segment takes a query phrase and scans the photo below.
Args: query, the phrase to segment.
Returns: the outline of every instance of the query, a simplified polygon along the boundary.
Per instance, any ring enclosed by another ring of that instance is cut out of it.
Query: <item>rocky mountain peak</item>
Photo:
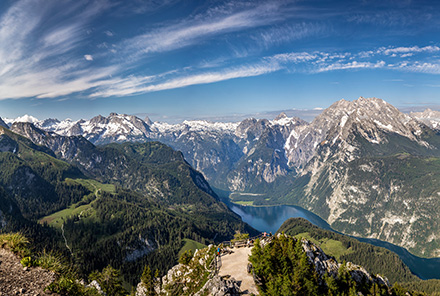
[[[44,137],[46,133],[45,131],[41,129],[36,127],[33,123],[27,122],[14,122],[11,126],[11,131],[15,132],[32,140],[36,137]]]
[[[264,119],[261,119],[250,118],[243,120],[237,127],[236,131],[236,135],[240,137],[244,137],[259,138],[261,135],[264,129],[270,124],[268,120]]]
[[[304,165],[315,155],[318,145],[326,140],[335,143],[339,140],[344,142],[353,132],[353,127],[356,127],[367,140],[373,143],[381,143],[386,138],[379,136],[383,133],[394,133],[419,142],[419,144],[426,146],[427,144],[418,138],[422,131],[419,123],[390,104],[381,99],[375,98],[360,98],[351,102],[343,99],[334,103],[314,119],[300,134],[297,130],[293,130],[286,141],[285,147],[289,161],[293,165],[300,166]]]
[[[100,115],[93,117],[90,121],[91,124],[106,124],[108,123],[108,119],[107,118],[102,116],[103,115]]]
[[[434,129],[440,129],[440,111],[438,111],[432,110],[428,108],[422,112],[412,112],[411,111],[410,116],[420,122],[421,122]]]
[[[149,117],[148,116],[144,116],[146,117],[142,120],[148,125],[151,126],[153,123]]]
[[[288,118],[288,117],[285,112],[281,112],[274,120],[275,121],[282,120],[280,119]]]

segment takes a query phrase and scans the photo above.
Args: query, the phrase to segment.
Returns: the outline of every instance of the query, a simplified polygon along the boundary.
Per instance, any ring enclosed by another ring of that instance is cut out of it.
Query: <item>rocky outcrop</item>
[[[337,262],[335,258],[327,255],[323,252],[321,248],[304,238],[302,238],[301,242],[304,250],[309,260],[309,262],[313,264],[317,273],[321,277],[327,274],[333,277],[337,277],[342,264]],[[376,283],[380,285],[385,285],[390,288],[390,285],[387,278],[380,275],[372,275],[366,271],[364,267],[354,264],[350,262],[345,263],[345,267],[349,272],[353,280],[360,284],[367,283]]]
[[[212,296],[236,296],[241,295],[239,285],[237,281],[233,278],[225,279],[217,275],[210,279],[209,279],[199,292],[193,295],[196,296],[200,296],[208,294]]]

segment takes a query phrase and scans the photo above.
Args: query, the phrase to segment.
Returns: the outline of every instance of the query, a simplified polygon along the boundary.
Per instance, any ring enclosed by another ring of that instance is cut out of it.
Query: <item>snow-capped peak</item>
[[[24,116],[18,117],[14,119],[9,119],[5,118],[4,120],[7,124],[11,124],[17,122],[25,122],[34,123],[39,123],[40,121],[40,120],[30,115],[26,114]]]
[[[297,121],[292,117],[288,117],[284,112],[282,112],[270,123],[284,126],[292,123]]]
[[[434,129],[440,129],[440,111],[438,111],[432,110],[428,108],[422,112],[411,112],[410,115],[413,119],[414,118],[419,121]]]

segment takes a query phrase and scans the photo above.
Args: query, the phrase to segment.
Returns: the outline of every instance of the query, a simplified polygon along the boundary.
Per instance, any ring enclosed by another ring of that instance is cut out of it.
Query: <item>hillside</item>
[[[79,137],[65,138],[55,135],[46,135],[48,146],[40,146],[2,127],[1,143],[1,163],[0,186],[4,188],[0,197],[5,201],[0,205],[3,229],[28,231],[37,248],[51,247],[69,255],[77,265],[81,274],[87,276],[92,270],[101,270],[109,264],[122,270],[126,281],[134,284],[145,264],[164,272],[176,262],[178,254],[188,238],[204,244],[227,239],[237,230],[252,232],[256,231],[245,224],[221,202],[217,198],[201,174],[190,167],[179,153],[162,144],[156,142],[136,144],[113,145],[99,148]],[[71,164],[56,158],[60,156],[60,150],[51,151],[50,147],[68,147],[64,145],[57,146],[53,143],[68,143],[77,141],[84,144],[77,154],[63,154],[77,156],[70,159]],[[32,136],[32,126],[21,125],[28,128],[28,135]],[[23,217],[12,215],[13,211],[21,213]],[[40,133],[30,138],[36,141],[37,137]],[[54,227],[45,226],[45,222]],[[37,224],[38,219],[43,225]]]
[[[325,253],[336,258],[339,261],[347,261],[364,266],[370,272],[376,274],[381,274],[387,277],[390,283],[412,281],[420,279],[416,275],[412,274],[410,270],[395,253],[383,248],[374,246],[370,244],[360,242],[354,238],[319,228],[302,218],[292,218],[285,221],[277,232],[297,237],[304,237],[312,241],[322,248]]]

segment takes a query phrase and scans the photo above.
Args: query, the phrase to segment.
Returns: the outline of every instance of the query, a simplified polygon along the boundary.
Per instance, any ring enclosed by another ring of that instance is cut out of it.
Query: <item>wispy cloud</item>
[[[105,1],[96,1],[90,4],[84,1],[78,1],[74,3],[67,9],[60,10],[59,14],[53,14],[54,9],[58,11],[60,3],[54,2],[22,0],[14,3],[0,18],[0,99],[11,98],[34,97],[40,98],[61,96],[83,91],[102,84],[101,80],[109,77],[116,71],[116,67],[90,68],[84,61],[93,61],[93,56],[89,54],[79,55],[74,51],[86,42],[87,38],[85,31],[87,23],[93,19],[95,15],[101,13],[107,4]],[[65,13],[70,10],[76,11],[73,17],[67,18]],[[46,26],[52,19],[56,19],[57,26]]]
[[[218,82],[232,79],[248,77],[258,76],[274,72],[280,70],[281,68],[278,64],[263,63],[259,64],[244,66],[213,72],[206,72],[194,75],[190,75],[173,78],[159,83],[150,83],[158,78],[156,77],[145,77],[147,78],[132,77],[129,79],[125,79],[118,82],[113,82],[111,87],[92,93],[90,97],[99,97],[124,96],[159,91],[180,88],[195,85],[206,84]]]
[[[282,18],[278,12],[279,5],[275,2],[273,3],[265,4],[246,10],[230,14],[213,17],[199,17],[196,19],[191,19],[183,20],[175,24],[162,27],[131,39],[127,41],[126,47],[137,52],[148,53],[163,52],[185,47],[212,36],[256,27],[270,24]]]
[[[287,25],[283,24],[283,25],[263,29],[251,36],[257,43],[259,43],[267,49],[271,48],[275,45],[280,45],[292,41],[302,39],[309,37],[320,35],[327,31],[327,26],[315,23],[310,23],[302,22],[297,24]]]
[[[377,50],[377,53],[380,54],[390,55],[397,54],[403,54],[408,56],[408,54],[415,55],[413,54],[419,53],[423,53],[423,52],[427,53],[440,52],[440,47],[436,46],[428,46],[422,47],[416,46],[413,46],[409,47],[389,47],[387,48],[383,47]]]
[[[33,0],[17,0],[0,15],[0,99],[29,97],[44,98],[58,98],[75,94],[90,98],[133,95],[269,74],[278,71],[314,74],[336,71],[361,71],[365,69],[374,69],[435,74],[440,74],[440,59],[432,57],[440,54],[440,47],[434,44],[428,45],[373,47],[369,50],[357,52],[345,50],[304,50],[277,53],[274,49],[293,41],[327,33],[329,28],[325,22],[316,21],[316,13],[313,20],[309,11],[297,9],[286,14],[285,6],[288,1],[230,1],[219,6],[197,10],[197,14],[186,15],[178,20],[165,20],[137,30],[137,35],[123,36],[105,25],[96,27],[98,17],[109,8],[121,6],[121,2],[106,0],[66,0],[70,5],[57,1]],[[179,64],[182,59],[172,55],[171,51],[192,47],[200,48],[209,43],[209,54]],[[146,1],[159,10],[164,7],[158,1]],[[261,50],[252,55],[248,49],[250,43]],[[211,54],[210,49],[221,42],[222,48]],[[167,62],[168,57],[179,59],[179,63]],[[173,5],[175,0],[169,0],[164,5]],[[246,38],[246,42],[236,42],[239,38]],[[268,56],[261,56],[263,51]]]
[[[338,62],[325,66],[317,68],[315,72],[324,72],[340,70],[355,69],[374,69],[381,68],[385,67],[386,63],[383,61],[379,61],[375,63],[367,62],[362,62],[355,61],[351,62],[343,63]]]

